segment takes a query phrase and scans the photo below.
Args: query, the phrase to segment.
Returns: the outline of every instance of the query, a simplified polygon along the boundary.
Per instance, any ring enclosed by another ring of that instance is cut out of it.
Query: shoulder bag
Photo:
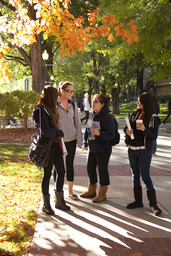
[[[51,140],[49,143],[44,144],[40,144],[38,138],[38,137],[35,133],[31,138],[31,144],[30,148],[28,152],[28,156],[32,163],[33,163],[39,168],[43,168],[47,166],[49,161],[50,153],[50,149],[52,142]],[[41,135],[41,108],[39,108],[39,113],[40,131],[40,137]]]

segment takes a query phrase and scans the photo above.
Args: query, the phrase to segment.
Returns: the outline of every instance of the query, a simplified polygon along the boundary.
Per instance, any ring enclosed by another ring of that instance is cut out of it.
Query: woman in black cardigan
[[[160,208],[158,207],[156,199],[156,194],[150,175],[150,168],[152,156],[152,150],[153,140],[157,139],[160,121],[159,117],[155,114],[155,110],[154,108],[152,95],[149,93],[144,93],[138,98],[137,105],[137,111],[133,112],[130,118],[130,124],[132,129],[130,131],[127,126],[123,129],[126,134],[126,143],[128,147],[128,154],[131,168],[132,172],[133,185],[133,189],[135,201],[127,205],[127,209],[132,209],[136,208],[143,207],[142,196],[142,189],[140,180],[140,176],[141,176],[146,188],[147,194],[147,198],[148,198],[151,209],[156,216],[160,215],[162,212]],[[134,138],[131,138],[132,134]]]
[[[63,131],[58,129],[59,121],[57,109],[57,104],[58,92],[56,88],[51,86],[47,85],[42,90],[38,104],[37,104],[33,113],[33,119],[38,127],[39,139],[40,144],[44,144],[48,143],[52,141],[50,152],[50,156],[48,165],[43,169],[42,185],[42,191],[44,204],[43,205],[42,211],[49,215],[53,215],[55,213],[51,207],[50,202],[49,185],[53,164],[55,167],[57,172],[56,179],[55,204],[55,208],[63,210],[69,210],[70,208],[65,202],[63,196],[63,190],[65,171],[63,158],[62,154],[61,149],[58,142],[59,138],[64,136]]]

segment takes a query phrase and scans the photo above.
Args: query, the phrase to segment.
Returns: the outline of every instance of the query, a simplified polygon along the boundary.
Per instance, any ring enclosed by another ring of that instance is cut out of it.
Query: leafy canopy
[[[36,34],[43,33],[44,41],[53,35],[55,37],[55,41],[60,44],[60,53],[63,57],[66,56],[74,55],[77,50],[83,52],[87,43],[93,38],[98,38],[102,37],[107,38],[111,43],[114,39],[114,37],[120,37],[127,40],[128,44],[138,41],[137,31],[137,27],[132,20],[125,24],[115,19],[114,15],[110,14],[110,13],[104,16],[100,16],[100,10],[98,7],[93,11],[88,11],[88,27],[85,23],[85,19],[81,16],[76,18],[69,11],[69,5],[71,4],[71,0],[28,0],[24,1],[18,0],[11,0],[8,6],[15,14],[10,18],[8,13],[3,13],[0,17],[0,33],[5,33],[10,34],[11,38],[12,38],[10,43],[14,46],[21,47],[24,45],[30,45],[36,42]],[[6,55],[10,49],[8,45],[4,45],[0,39],[0,67],[2,67],[4,71],[0,74],[0,78],[4,78],[4,81],[10,78],[10,73],[8,72],[8,68],[5,63],[4,55]],[[7,2],[1,1],[0,3],[2,4],[7,6]],[[34,12],[34,20],[32,17],[31,12]]]

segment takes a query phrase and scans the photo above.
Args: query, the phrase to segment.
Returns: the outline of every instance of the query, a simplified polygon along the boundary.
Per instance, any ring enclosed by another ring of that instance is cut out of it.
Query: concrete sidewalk
[[[56,215],[48,216],[41,212],[42,202],[41,202],[34,236],[30,250],[29,256],[37,255],[41,256],[45,255],[52,256],[102,256],[106,255],[117,256],[160,256],[171,256],[171,198],[170,194],[171,188],[171,165],[170,161],[171,153],[171,148],[170,125],[160,128],[158,140],[157,142],[158,146],[157,152],[152,161],[151,172],[152,179],[157,193],[158,203],[164,213],[159,217],[155,217],[151,212],[148,203],[143,183],[143,197],[144,207],[132,210],[127,210],[126,205],[133,200],[132,185],[130,169],[127,154],[127,149],[124,143],[124,135],[122,131],[125,122],[119,120],[119,127],[121,134],[121,143],[113,148],[112,154],[109,165],[110,178],[111,182],[108,192],[108,200],[97,204],[93,204],[90,199],[79,198],[78,202],[68,198],[67,186],[65,182],[64,189],[65,199],[71,207],[71,211],[64,212],[54,208],[53,191],[53,182],[51,179],[51,202]],[[86,164],[87,152],[83,152],[78,148],[75,160],[75,173],[74,192],[78,195],[87,189],[88,181],[86,170]]]

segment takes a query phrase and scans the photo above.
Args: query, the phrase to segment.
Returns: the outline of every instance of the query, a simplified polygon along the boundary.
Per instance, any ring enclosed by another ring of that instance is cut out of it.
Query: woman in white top
[[[78,196],[73,192],[74,172],[74,159],[76,150],[76,146],[77,144],[80,149],[82,147],[83,141],[81,128],[81,124],[77,105],[70,99],[73,95],[73,86],[70,82],[66,81],[60,85],[61,89],[61,96],[58,102],[58,111],[60,123],[59,124],[59,129],[63,130],[64,136],[64,140],[67,151],[66,160],[66,176],[68,185],[68,189],[69,197],[74,200],[78,200]]]

